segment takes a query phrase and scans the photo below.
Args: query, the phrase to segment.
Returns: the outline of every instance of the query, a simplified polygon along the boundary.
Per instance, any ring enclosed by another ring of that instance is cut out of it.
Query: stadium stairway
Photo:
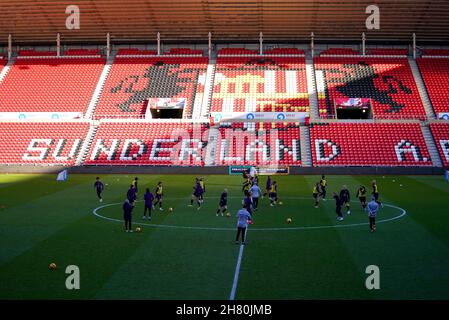
[[[75,166],[81,166],[84,162],[84,161],[87,156],[92,144],[92,142],[94,138],[99,127],[99,123],[96,123],[92,122],[89,129],[79,153],[75,163]]]
[[[3,68],[0,73],[0,83],[2,83],[2,82],[8,73],[11,67],[14,63],[15,61],[15,57],[11,57],[11,58],[8,62]]]
[[[431,132],[430,129],[429,125],[424,123],[421,123],[421,128],[426,144],[428,150],[431,158],[432,160],[433,166],[437,167],[441,167],[443,166],[435,141]]]
[[[208,142],[205,157],[205,166],[213,166],[215,163],[217,147],[217,143],[219,135],[219,131],[218,126],[213,126],[215,127],[210,127],[208,139]]]
[[[102,72],[98,81],[96,88],[92,97],[85,115],[85,118],[88,119],[92,118],[101,95],[104,88],[105,83],[107,79],[113,64],[116,54],[116,52],[112,52],[105,64]]]
[[[413,58],[409,58],[408,60],[410,65],[415,82],[417,86],[418,90],[420,96],[428,119],[432,119],[435,118],[435,113],[430,100],[421,74],[419,70],[419,68],[416,62]]]
[[[200,118],[207,118],[208,115],[210,110],[211,103],[213,91],[215,75],[215,71],[216,59],[211,58],[208,65],[205,83],[205,88],[203,97],[202,110],[201,108]]]
[[[307,56],[306,61],[306,65],[307,83],[309,99],[310,111],[309,110],[311,120],[315,120],[319,119],[319,113],[316,83],[315,72],[313,63],[313,59]]]
[[[300,126],[300,136],[301,158],[301,163],[303,167],[311,167],[312,165],[312,160],[310,142],[310,136],[309,127],[307,126]]]

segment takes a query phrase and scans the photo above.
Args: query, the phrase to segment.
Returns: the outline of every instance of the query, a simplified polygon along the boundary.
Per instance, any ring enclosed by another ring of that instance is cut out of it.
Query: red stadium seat
[[[443,167],[449,168],[449,123],[431,123],[430,126],[436,145],[443,163]]]
[[[335,123],[333,124],[313,124],[310,129],[310,139],[313,163],[314,166],[433,166],[419,123]]]
[[[435,112],[438,117],[438,113],[449,113],[449,92],[446,85],[449,83],[449,59],[418,58],[417,61],[420,70],[430,99]]]

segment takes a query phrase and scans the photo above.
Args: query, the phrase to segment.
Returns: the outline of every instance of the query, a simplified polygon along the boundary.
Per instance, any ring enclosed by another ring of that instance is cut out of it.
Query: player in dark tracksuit
[[[342,202],[339,196],[334,192],[333,195],[334,200],[335,198],[336,204],[336,209],[337,217],[338,221],[340,221],[344,220],[342,212]]]
[[[133,206],[130,202],[129,199],[126,199],[124,203],[122,208],[123,208],[124,217],[125,225],[125,231],[128,232],[133,232],[131,224],[132,222],[132,214]]]
[[[203,194],[204,192],[200,181],[197,181],[196,186],[195,184],[193,195],[195,198],[198,205],[198,210],[200,209],[203,201]]]
[[[246,196],[243,200],[243,205],[246,210],[251,214],[252,214],[253,210],[253,201],[251,192],[248,192]]]
[[[154,202],[153,206],[157,206],[158,203],[159,205],[159,210],[162,211],[163,211],[162,205],[163,199],[163,189],[162,182],[159,181],[156,187],[155,192],[156,201]]]
[[[320,181],[321,189],[321,197],[325,202],[326,200],[326,194],[327,182],[324,175],[322,175],[322,177]]]
[[[225,188],[220,197],[219,205],[218,209],[216,213],[216,216],[218,216],[221,210],[221,216],[224,216],[224,214],[227,210],[227,204],[228,194],[228,190],[226,189]]]
[[[361,185],[357,191],[356,193],[357,197],[359,200],[361,204],[363,210],[365,210],[367,206],[367,202],[366,193],[367,192],[365,186]]]
[[[342,207],[343,205],[345,206],[347,210],[347,214],[350,215],[350,194],[348,190],[346,185],[345,184],[340,192],[340,199],[342,203]]]
[[[146,219],[146,213],[148,209],[148,220],[151,220],[152,218],[152,209],[153,205],[154,195],[151,193],[149,187],[148,189],[147,187],[146,192],[144,195],[145,208],[144,209],[144,214],[142,218],[142,219]]]
[[[134,187],[136,195],[138,192],[138,177],[135,177],[132,183],[132,184]]]
[[[102,193],[104,189],[104,184],[101,182],[99,177],[96,177],[96,182],[95,180],[94,187],[95,189],[100,202],[104,201],[103,200],[102,195]]]
[[[136,199],[137,198],[135,190],[133,185],[130,185],[130,187],[127,192],[127,199],[128,199],[130,204],[133,206]]]

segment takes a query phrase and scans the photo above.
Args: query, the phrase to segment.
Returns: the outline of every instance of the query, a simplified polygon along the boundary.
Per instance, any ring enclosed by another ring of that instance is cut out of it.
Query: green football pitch
[[[133,216],[133,227],[141,226],[142,232],[124,233],[121,207],[133,175],[105,175],[100,177],[106,185],[103,203],[99,203],[93,188],[94,175],[70,175],[67,182],[55,182],[55,175],[5,175],[0,176],[0,299],[230,299],[234,294],[235,300],[248,299],[449,299],[449,183],[439,176],[328,176],[328,198],[345,183],[351,192],[351,215],[345,215],[344,221],[337,223],[334,200],[323,201],[319,209],[314,208],[311,192],[317,176],[277,176],[281,204],[271,208],[267,198],[263,199],[248,232],[248,245],[242,247],[234,243],[236,228],[235,214],[242,202],[241,176],[205,176],[207,191],[202,210],[188,207],[195,176],[177,175],[139,175],[139,199],[143,196],[144,187],[153,189],[158,181],[164,182],[165,211],[153,211],[153,221],[142,220],[143,202],[137,202]],[[372,178],[377,180],[384,207],[379,213],[376,233],[370,233],[367,216],[355,198],[355,191],[361,183],[369,188]],[[78,265],[80,273],[80,290],[67,290],[65,285],[68,265]],[[229,189],[229,207],[232,217],[215,216],[219,196],[224,187]],[[368,276],[365,269],[372,264],[379,267],[380,290],[368,290],[364,284]],[[50,270],[48,265],[56,262],[57,270]],[[265,178],[261,177],[260,185],[265,186]],[[286,223],[286,218],[292,218],[292,224]]]

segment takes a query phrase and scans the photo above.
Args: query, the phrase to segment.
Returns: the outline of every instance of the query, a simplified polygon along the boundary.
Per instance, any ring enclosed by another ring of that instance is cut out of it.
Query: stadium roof
[[[313,30],[317,39],[360,39],[361,32],[366,32],[367,39],[410,40],[413,32],[417,35],[418,40],[449,41],[449,0],[379,0],[375,2],[380,8],[380,30],[367,31],[365,27],[366,14],[364,9],[375,1],[355,0],[350,1],[336,0],[148,0],[78,0],[74,1],[50,0],[0,0],[0,41],[6,41],[8,34],[12,34],[14,41],[24,42],[53,41],[58,31],[64,41],[104,41],[106,33],[110,32],[112,39],[121,40],[154,40],[157,32],[161,33],[162,39],[179,40],[194,40],[207,39],[207,32],[211,31],[215,40],[257,39],[260,31],[264,33],[264,39],[295,40],[307,40]],[[67,16],[66,7],[73,4],[78,5],[81,13],[81,28],[77,30],[67,30],[65,24]]]

